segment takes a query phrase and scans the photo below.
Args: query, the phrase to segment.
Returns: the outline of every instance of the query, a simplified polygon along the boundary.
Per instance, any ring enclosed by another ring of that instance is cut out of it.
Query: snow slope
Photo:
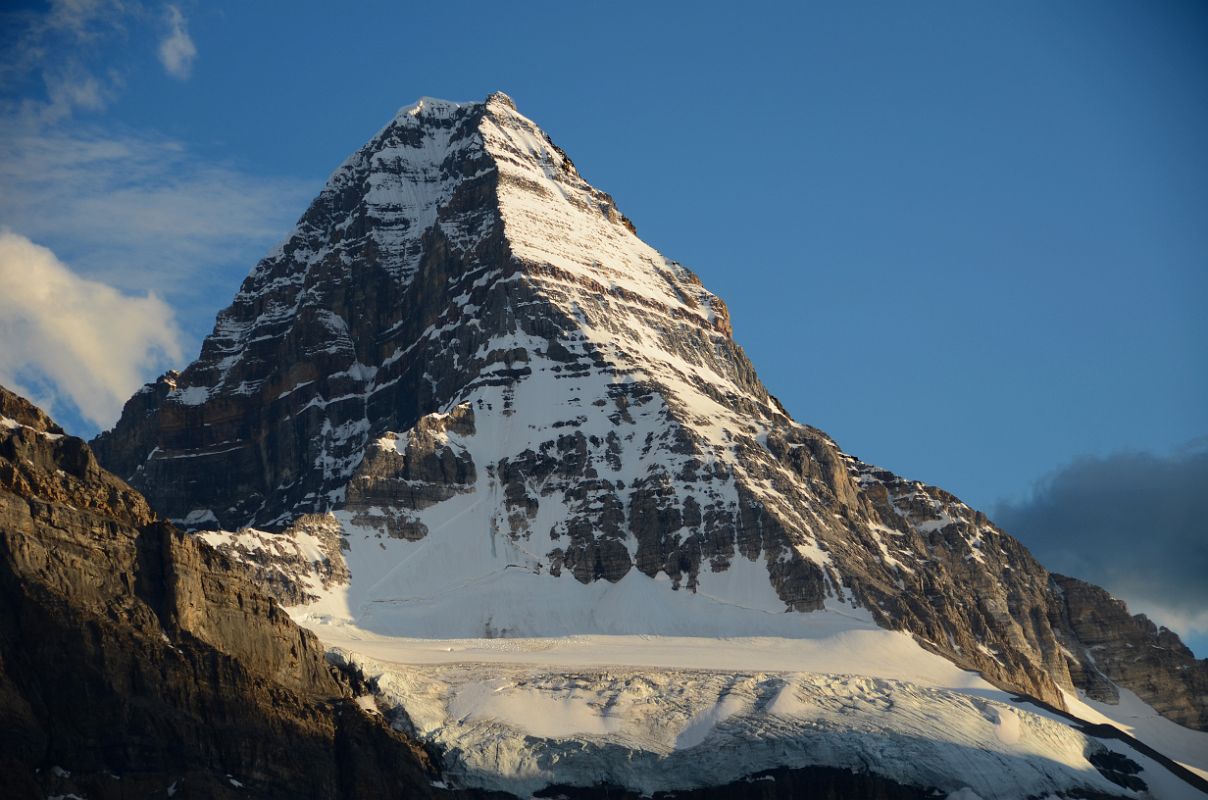
[[[1088,722],[1110,724],[1122,730],[1184,766],[1203,778],[1208,779],[1208,733],[1190,730],[1163,717],[1129,690],[1119,687],[1120,702],[1114,706],[1087,698],[1083,692],[1067,698],[1069,709],[1072,714]]]
[[[646,792],[723,784],[773,767],[837,766],[870,771],[904,782],[987,799],[1053,795],[1077,788],[1126,797],[1193,798],[1205,796],[1122,743],[1085,736],[1058,716],[1019,700],[924,650],[906,635],[880,629],[839,608],[812,614],[813,623],[800,639],[586,636],[535,639],[408,639],[379,636],[345,627],[312,626],[334,648],[333,657],[360,670],[371,682],[377,707],[441,750],[453,782],[527,795],[549,784],[590,785],[603,781]],[[1137,763],[1149,793],[1128,791],[1102,776],[1088,758],[1115,750]]]

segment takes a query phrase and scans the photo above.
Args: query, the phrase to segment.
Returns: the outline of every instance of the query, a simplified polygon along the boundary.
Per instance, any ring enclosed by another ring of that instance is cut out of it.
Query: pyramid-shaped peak
[[[549,375],[598,373],[601,393],[622,375],[635,383],[681,371],[686,392],[703,380],[715,392],[753,397],[762,408],[765,393],[749,369],[731,364],[728,317],[724,305],[689,272],[642,241],[608,194],[591,186],[537,124],[516,111],[510,96],[495,92],[479,102],[459,103],[424,96],[401,113],[337,168],[289,237],[254,268],[205,341],[200,357],[177,378],[136,396],[111,440],[128,442],[127,428],[147,425],[147,404],[157,407],[153,447],[108,448],[109,436],[99,446],[115,469],[150,491],[168,515],[190,526],[283,525],[302,513],[336,507],[374,435],[411,428],[422,415],[455,406],[484,384],[493,386],[519,368],[506,364],[550,350],[564,361],[549,362]],[[177,472],[185,466],[207,474],[223,461],[221,441],[232,442],[231,458],[244,459],[237,493],[220,486],[200,494],[170,488],[198,485]],[[235,409],[226,420],[177,437],[169,431],[173,414],[190,414],[216,420],[220,408]],[[261,418],[277,431],[242,429],[238,420]],[[704,379],[686,365],[706,359],[712,362]],[[685,336],[694,342],[685,356],[674,353]],[[261,453],[254,443],[267,437],[274,441]]]
[[[612,197],[586,181],[566,154],[537,123],[520,113],[510,95],[496,91],[479,102],[463,103],[424,97],[401,110],[398,116],[336,171],[315,205],[322,211],[304,218],[320,223],[299,232],[316,239],[306,250],[320,252],[333,245],[347,251],[352,243],[370,242],[371,257],[405,281],[418,269],[425,231],[437,231],[461,252],[470,253],[488,230],[500,234],[512,256],[537,269],[553,269],[593,291],[619,290],[641,296],[681,317],[692,318],[729,333],[722,304],[702,289],[693,275],[668,261],[637,237],[635,225],[620,211]],[[360,239],[347,236],[350,231],[364,232]],[[349,253],[351,261],[363,260],[361,255]]]
[[[488,105],[499,105],[516,110],[516,106],[514,100],[507,94],[501,91],[495,91],[488,95],[484,102]]]
[[[644,243],[607,194],[590,185],[544,132],[495,93],[477,104],[421,99],[338,168],[288,240],[259,264],[218,319],[196,362],[131,397],[117,426],[95,442],[98,459],[145,493],[158,512],[190,528],[255,529],[249,534],[207,534],[237,553],[264,551],[289,568],[286,602],[324,619],[391,635],[447,637],[657,633],[680,636],[800,636],[808,616],[783,613],[835,609],[839,620],[896,627],[1009,688],[1060,705],[1073,688],[1100,691],[1099,665],[1126,664],[1116,675],[1137,675],[1133,654],[1168,650],[1149,632],[1127,633],[1112,654],[1084,651],[1072,626],[1082,607],[1109,607],[1049,575],[1017,542],[950,495],[844,455],[830,438],[787,417],[731,336],[726,309],[691,272]],[[1189,660],[1167,670],[1171,692],[1157,699],[1197,726],[1208,719]],[[310,556],[321,533],[350,568],[341,579]],[[297,542],[298,561],[278,559],[277,543]]]

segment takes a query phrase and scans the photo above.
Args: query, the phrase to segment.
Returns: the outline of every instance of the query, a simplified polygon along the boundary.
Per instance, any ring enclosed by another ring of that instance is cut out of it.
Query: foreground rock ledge
[[[276,603],[255,590],[237,566],[200,541],[155,518],[142,496],[98,465],[86,444],[64,432],[32,405],[0,386],[0,570],[0,796],[14,798],[73,793],[89,798],[162,796],[172,786],[176,797],[436,797],[434,764],[417,744],[358,709],[340,675],[329,668],[318,640],[292,623]]]

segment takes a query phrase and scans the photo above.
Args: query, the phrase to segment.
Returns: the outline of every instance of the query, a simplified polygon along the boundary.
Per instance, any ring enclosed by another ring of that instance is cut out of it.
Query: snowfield
[[[550,784],[589,785],[606,781],[645,793],[728,783],[774,767],[835,766],[877,773],[904,783],[936,787],[954,797],[991,799],[1048,796],[1079,787],[1122,797],[1203,798],[1200,792],[1122,742],[1088,737],[1059,716],[1021,701],[920,647],[907,635],[877,628],[853,608],[833,608],[807,615],[798,637],[571,636],[511,639],[417,639],[376,634],[346,624],[322,622],[304,613],[295,616],[328,643],[333,661],[357,667],[373,686],[376,709],[443,752],[449,780],[461,785],[501,790],[525,797]],[[1132,792],[1107,780],[1088,759],[1111,749],[1139,764],[1148,792]],[[1176,741],[1187,754],[1208,752],[1208,736],[1168,723],[1168,747]]]

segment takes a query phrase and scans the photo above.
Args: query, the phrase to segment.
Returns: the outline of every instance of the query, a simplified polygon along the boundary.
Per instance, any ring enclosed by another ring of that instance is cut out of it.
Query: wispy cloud
[[[60,279],[59,286],[101,286],[137,300],[152,291],[156,302],[122,306],[128,312],[160,313],[165,302],[177,310],[175,321],[183,332],[155,351],[174,364],[141,355],[128,362],[147,381],[162,366],[179,366],[180,351],[190,352],[253,263],[290,228],[319,182],[259,175],[245,166],[204,156],[196,146],[157,133],[120,126],[106,118],[106,109],[125,90],[130,75],[126,54],[138,47],[157,54],[170,76],[186,78],[197,54],[181,6],[126,0],[54,0],[42,10],[0,10],[0,224],[24,241],[47,246],[82,284]],[[36,370],[36,359],[55,356],[31,337],[30,330],[44,330],[27,321],[0,326],[0,349],[5,355],[9,379],[19,374],[44,402],[55,395],[67,400],[77,395],[80,379],[58,365]],[[106,416],[110,407],[81,395],[84,419],[65,419],[86,428]],[[46,267],[23,281],[43,280],[61,274]],[[112,339],[110,347],[133,346],[132,340]],[[116,386],[127,387],[129,373],[120,373]]]
[[[115,92],[111,83],[98,78],[78,65],[70,62],[44,71],[43,78],[49,100],[44,112],[50,119],[58,119],[68,116],[76,109],[95,111],[103,110]]]
[[[51,0],[49,10],[44,19],[46,29],[54,31],[67,31],[79,40],[87,40],[96,36],[101,23],[117,24],[117,19],[129,10],[128,5],[120,0]]]
[[[171,298],[192,295],[223,285],[229,292],[231,279],[247,271],[256,258],[291,226],[315,188],[314,182],[253,175],[233,165],[206,161],[181,142],[159,136],[77,125],[69,127],[0,122],[0,223],[37,241],[46,242],[84,274],[125,289],[152,288]]]
[[[158,51],[159,59],[168,74],[182,80],[188,79],[191,73],[192,65],[197,55],[197,49],[187,30],[187,22],[181,10],[176,5],[168,5],[167,12],[169,34],[160,43]]]
[[[52,414],[71,414],[67,400],[88,420],[102,427],[114,423],[125,400],[140,386],[146,375],[182,359],[181,337],[171,308],[153,293],[140,296],[127,295],[108,285],[77,276],[49,250],[17,234],[2,230],[0,240],[0,343],[0,381],[50,406]]]
[[[1168,456],[1136,451],[1078,459],[1039,482],[1029,500],[999,505],[995,520],[1029,546],[1047,568],[1098,583],[1128,603],[1131,611],[1141,612],[1187,637],[1208,635],[1208,517],[1202,509],[1208,487],[1208,439],[1201,439]]]
[[[122,81],[121,75],[113,70],[95,68],[94,60],[99,44],[124,34],[133,9],[121,0],[53,0],[46,11],[9,11],[3,13],[0,25],[3,31],[0,42],[0,85],[13,86],[30,79],[40,81],[44,88],[44,97],[40,99],[26,94],[16,108],[8,108],[6,116],[15,112],[52,122],[68,118],[77,110],[98,111],[104,108],[116,94]]]

